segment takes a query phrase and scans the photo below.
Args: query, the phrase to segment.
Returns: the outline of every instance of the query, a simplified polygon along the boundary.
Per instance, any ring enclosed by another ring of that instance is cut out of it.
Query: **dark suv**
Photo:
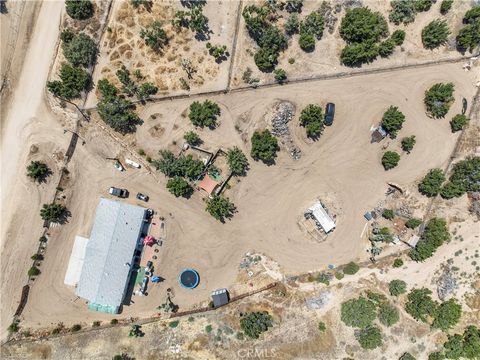
[[[332,125],[334,119],[335,109],[335,104],[333,103],[327,103],[326,106],[325,111],[324,124],[328,126]]]

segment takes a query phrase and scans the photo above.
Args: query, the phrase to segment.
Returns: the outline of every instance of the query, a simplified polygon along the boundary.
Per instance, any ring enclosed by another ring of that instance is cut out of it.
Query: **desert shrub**
[[[399,46],[403,44],[405,37],[405,31],[403,30],[396,30],[392,33],[391,38],[397,46]]]
[[[194,101],[190,106],[189,118],[194,126],[205,127],[214,128],[216,125],[217,116],[221,115],[220,114],[220,107],[215,103],[209,100],[205,100],[203,103],[197,102],[199,101]]]
[[[415,248],[410,251],[409,255],[413,260],[418,261],[423,261],[433,255],[437,248],[441,246],[445,242],[450,241],[450,235],[448,231],[447,225],[445,220],[440,218],[432,218],[427,224],[423,233],[420,239]]]
[[[275,80],[281,84],[283,84],[287,79],[287,75],[285,71],[286,70],[280,69],[275,69],[274,72],[275,76]]]
[[[323,333],[324,332],[326,331],[326,326],[324,322],[319,322],[318,327],[319,331]]]
[[[375,306],[379,306],[385,303],[387,300],[386,296],[380,293],[369,290],[366,293],[368,300],[372,301],[373,302]]]
[[[415,135],[413,135],[411,136],[402,138],[401,144],[402,150],[403,150],[408,153],[410,153],[416,143],[416,139]]]
[[[163,49],[168,43],[168,38],[166,33],[162,26],[163,26],[162,21],[153,21],[147,28],[141,29],[140,33],[140,37],[145,40],[145,44],[155,51],[159,51]]]
[[[137,87],[137,91],[136,94],[138,99],[142,101],[148,99],[151,95],[155,95],[158,91],[158,87],[153,84],[154,83],[148,82],[146,82]]]
[[[398,322],[399,320],[399,313],[396,307],[393,306],[388,304],[383,304],[379,306],[378,313],[378,318],[380,322],[384,325],[388,327],[392,326]]]
[[[301,13],[303,5],[303,0],[286,0],[285,5],[285,7],[286,11],[290,13],[295,12]]]
[[[445,175],[441,169],[436,168],[430,170],[420,183],[418,187],[419,192],[429,197],[437,196],[440,191],[442,183],[445,181]]]
[[[389,291],[392,296],[398,296],[406,292],[406,285],[405,281],[396,279],[389,282]]]
[[[208,324],[210,325],[206,325],[205,328],[206,333],[210,333],[214,330],[213,329],[212,325]]]
[[[398,268],[404,265],[404,263],[402,259],[400,258],[396,258],[393,263],[393,267],[396,268]]]
[[[265,163],[269,164],[273,163],[276,156],[276,152],[279,150],[278,143],[276,137],[272,135],[268,129],[261,131],[255,131],[251,139],[252,144],[251,153],[252,158],[256,160],[261,160]]]
[[[77,332],[81,330],[82,326],[80,324],[76,324],[72,326],[70,330],[73,332]]]
[[[374,303],[366,298],[361,297],[357,299],[351,299],[341,304],[341,320],[348,326],[362,328],[364,328],[372,324],[376,317],[376,308]]]
[[[425,92],[425,96],[424,101],[428,113],[435,118],[443,118],[447,113],[450,107],[454,100],[453,94],[454,92],[454,87],[453,83],[438,83],[433,85],[430,89]]]
[[[359,267],[356,263],[352,262],[349,262],[343,269],[343,273],[348,275],[352,275],[358,272],[360,268]]]
[[[408,220],[407,221],[405,224],[407,228],[414,229],[419,226],[422,222],[422,220],[417,218],[412,218]]]
[[[206,46],[211,56],[214,57],[217,62],[220,62],[227,59],[228,53],[226,45],[213,45],[209,42],[207,42]]]
[[[29,277],[38,276],[41,272],[36,266],[32,266],[28,271],[27,273]]]
[[[172,320],[169,324],[170,329],[171,328],[175,328],[178,327],[179,323],[179,321],[177,320],[173,321]]]
[[[99,327],[101,324],[101,322],[99,321],[95,321],[92,323],[92,327]]]
[[[287,35],[291,35],[290,36],[299,32],[300,22],[297,14],[291,14],[287,19],[285,23],[285,31]]]
[[[96,52],[96,47],[95,43],[92,38],[87,35],[83,33],[78,33],[71,37],[62,37],[65,39],[62,44],[63,52],[66,58],[72,65],[77,66],[81,65],[87,67],[91,64]]]
[[[436,2],[436,0],[417,0],[414,2],[416,11],[422,12],[427,11],[429,10],[434,2]]]
[[[299,45],[302,50],[306,52],[312,52],[315,48],[315,38],[312,34],[304,33],[300,34],[299,41]]]
[[[407,313],[411,315],[414,319],[422,321],[427,322],[428,318],[434,318],[437,312],[438,304],[436,301],[432,300],[431,296],[432,292],[426,288],[420,289],[412,289],[407,296],[407,302],[405,305],[405,309]]]
[[[54,222],[60,222],[65,217],[67,210],[65,206],[58,204],[51,202],[53,203],[47,204],[43,204],[42,208],[40,211],[40,215],[42,219],[42,220]]]
[[[386,57],[390,56],[393,52],[395,48],[396,45],[394,41],[390,38],[386,40],[381,42],[378,47],[378,52],[381,57]]]
[[[51,171],[45,163],[38,161],[31,161],[31,162],[27,167],[27,176],[31,178],[35,181],[40,182],[44,180],[51,172]]]
[[[110,322],[111,325],[115,325],[118,324],[118,319],[112,319]]]
[[[241,176],[245,175],[249,165],[248,161],[244,153],[237,147],[235,146],[227,151],[227,162],[231,173],[237,176]]]
[[[166,186],[170,193],[171,193],[177,197],[188,197],[193,191],[193,190],[189,183],[184,179],[178,176],[176,176],[168,180]]]
[[[446,43],[447,39],[450,34],[450,31],[447,24],[446,20],[435,19],[422,29],[422,40],[423,46],[427,49],[434,49]]]
[[[450,10],[453,4],[453,0],[444,0],[441,2],[440,9],[440,13],[443,15],[447,14]]]
[[[382,214],[382,215],[385,219],[392,220],[394,218],[395,214],[393,210],[391,209],[385,209]]]
[[[193,131],[188,131],[188,132],[184,134],[184,140],[190,145],[196,146],[201,144],[202,142],[202,141],[199,135]]]
[[[305,127],[306,129],[307,136],[315,139],[319,137],[323,130],[324,126],[323,119],[324,121],[322,108],[320,106],[313,104],[308,104],[302,111],[299,118],[301,126]]]
[[[369,63],[376,59],[379,54],[379,46],[372,41],[369,40],[361,43],[356,43],[348,44],[342,49],[340,58],[343,65],[350,66],[350,67],[359,66],[365,63]]]
[[[9,333],[10,334],[18,332],[20,327],[18,321],[14,321],[8,326],[7,330]]]
[[[456,132],[461,130],[466,126],[469,121],[469,118],[466,116],[462,114],[458,114],[454,116],[450,122],[452,132]]]
[[[340,280],[344,278],[344,273],[342,272],[335,272],[335,274],[334,275],[337,280]]]
[[[331,275],[330,275],[326,273],[319,273],[315,280],[320,283],[322,283],[328,286],[330,283]]]
[[[241,317],[240,322],[240,326],[244,333],[251,338],[258,339],[263,332],[267,331],[269,327],[273,326],[273,320],[271,315],[268,312],[265,311],[261,312],[252,312],[245,315]]]
[[[398,107],[390,106],[384,114],[382,120],[381,126],[389,133],[392,138],[395,138],[398,132],[402,127],[405,120],[405,116],[402,112],[398,110]]]
[[[434,353],[430,353],[428,357],[428,360],[444,360],[445,358],[445,356],[440,352],[432,352]]]
[[[381,162],[385,170],[389,170],[397,166],[400,159],[400,155],[397,152],[393,151],[387,151],[383,154]]]
[[[69,64],[65,63],[61,65],[59,76],[61,80],[47,81],[47,88],[50,92],[56,96],[68,99],[79,97],[81,92],[87,89],[90,82],[90,77],[88,73],[83,69],[78,67],[74,67]]]
[[[227,198],[222,196],[214,195],[213,197],[207,200],[207,204],[206,211],[216,219],[223,222],[227,218],[231,218],[236,209],[235,205]]]
[[[322,37],[324,29],[324,20],[323,16],[319,13],[314,11],[307,15],[304,19],[300,24],[300,34],[309,34],[314,36],[318,41]]]
[[[44,259],[44,256],[42,254],[36,253],[32,255],[31,258],[32,260],[36,261],[40,261]]]
[[[93,8],[93,3],[89,0],[84,0],[80,1],[76,0],[66,0],[65,2],[67,14],[74,19],[81,20],[90,18],[93,14],[94,9]]]
[[[355,336],[359,343],[362,348],[367,350],[371,350],[376,348],[382,345],[382,336],[379,328],[371,325],[366,327],[355,332]]]
[[[462,312],[461,306],[454,298],[444,302],[439,305],[435,315],[435,318],[431,327],[440,329],[444,331],[448,330],[454,326],[459,322]]]
[[[414,21],[416,14],[415,4],[414,0],[394,0],[390,2],[392,9],[389,15],[389,20],[396,25],[402,24],[408,24]]]
[[[414,356],[407,352],[406,352],[400,356],[399,360],[416,360],[416,358]]]

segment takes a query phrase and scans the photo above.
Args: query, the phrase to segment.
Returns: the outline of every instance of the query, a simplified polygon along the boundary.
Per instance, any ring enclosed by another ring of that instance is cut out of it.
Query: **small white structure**
[[[136,168],[140,168],[141,167],[139,163],[138,165],[138,163],[134,161],[129,159],[125,159],[126,164],[130,165],[131,166]]]
[[[76,236],[75,240],[70,257],[67,269],[64,280],[64,284],[71,286],[76,286],[79,281],[85,257],[86,250],[87,244],[89,239],[81,236]]]
[[[323,229],[325,233],[328,233],[334,229],[335,229],[335,223],[333,220],[326,211],[323,206],[320,202],[318,202],[308,209],[308,210],[313,216],[317,222],[319,226]]]

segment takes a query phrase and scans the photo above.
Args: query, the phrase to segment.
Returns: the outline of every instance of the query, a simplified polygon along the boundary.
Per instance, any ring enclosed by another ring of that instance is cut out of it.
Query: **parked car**
[[[327,103],[326,105],[324,121],[324,124],[328,126],[332,125],[332,124],[334,120],[335,108],[335,104],[333,103]]]
[[[141,167],[140,164],[139,164],[136,162],[129,159],[125,159],[125,163],[131,166],[136,168],[140,168]]]
[[[122,165],[119,161],[116,161],[114,164],[115,169],[116,169],[121,172],[124,171],[124,167]]]
[[[150,197],[141,193],[137,193],[136,198],[143,201],[148,202],[149,198]]]
[[[109,195],[110,194],[117,197],[123,198],[127,198],[129,194],[128,190],[126,189],[122,189],[114,187],[110,187],[109,191]]]

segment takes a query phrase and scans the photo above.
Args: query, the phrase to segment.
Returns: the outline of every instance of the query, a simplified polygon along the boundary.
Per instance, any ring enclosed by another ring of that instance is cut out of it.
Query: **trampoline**
[[[179,277],[179,282],[181,286],[185,288],[192,289],[198,286],[199,280],[199,276],[197,272],[195,270],[191,269],[184,269],[181,273]]]

